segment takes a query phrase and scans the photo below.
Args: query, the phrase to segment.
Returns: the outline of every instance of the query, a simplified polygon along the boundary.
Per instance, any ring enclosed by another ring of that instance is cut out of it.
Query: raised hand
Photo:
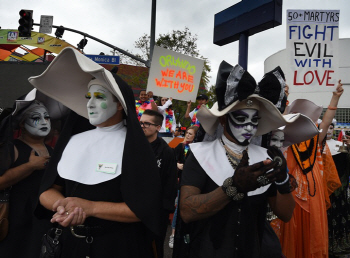
[[[341,79],[340,81],[339,79],[338,84],[336,88],[336,91],[333,92],[333,96],[334,95],[339,97],[343,94],[344,90],[342,86],[344,85],[341,83]]]
[[[148,92],[147,93],[147,94],[149,98],[153,98],[153,93],[154,92],[150,91]]]

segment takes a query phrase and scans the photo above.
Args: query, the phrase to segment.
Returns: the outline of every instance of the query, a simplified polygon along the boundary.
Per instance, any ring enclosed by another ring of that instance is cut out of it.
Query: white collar
[[[242,154],[243,151],[247,149],[248,146],[245,146],[239,145],[231,141],[223,134],[222,137],[222,139],[225,145],[235,153],[238,154]]]
[[[57,168],[59,175],[63,178],[88,185],[93,185],[111,180],[119,176],[122,172],[122,160],[126,135],[126,128],[122,122],[115,125],[107,127],[99,127],[73,136],[68,143],[63,152]]]
[[[209,177],[219,186],[221,186],[226,178],[231,177],[235,172],[228,161],[227,156],[226,158],[225,150],[221,143],[219,139],[210,142],[206,142],[194,143],[190,144],[191,151],[197,160],[200,165]],[[248,144],[249,165],[251,165],[264,160],[268,157],[267,150],[259,146],[252,144]],[[270,184],[249,192],[248,191],[248,196],[258,195],[264,193],[269,188]]]
[[[114,125],[106,127],[96,127],[96,130],[100,132],[111,132],[119,130],[123,128],[124,126],[124,125],[123,121],[120,122]]]

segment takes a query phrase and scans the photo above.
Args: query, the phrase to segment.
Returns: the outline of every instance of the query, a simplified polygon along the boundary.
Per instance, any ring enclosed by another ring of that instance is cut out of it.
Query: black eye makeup
[[[256,114],[255,113],[251,119],[250,118],[249,114],[248,114],[241,110],[239,110],[231,113],[229,113],[229,116],[234,123],[242,125],[240,124],[250,123],[254,125],[257,125],[259,121],[260,117]]]

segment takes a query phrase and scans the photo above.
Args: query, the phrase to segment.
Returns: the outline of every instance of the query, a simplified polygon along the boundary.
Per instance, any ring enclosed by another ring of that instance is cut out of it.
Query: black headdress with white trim
[[[286,86],[284,73],[279,66],[277,67],[271,71],[265,74],[263,78],[259,83],[256,92],[257,93],[265,98],[269,100],[283,113],[286,105],[287,96],[285,94],[285,88]]]
[[[239,65],[233,66],[222,60],[219,69],[215,88],[217,101],[210,110],[204,106],[199,110],[197,116],[206,132],[210,135],[214,135],[216,129],[219,123],[219,117],[238,109],[251,108],[257,109],[261,118],[256,135],[263,135],[279,127],[286,125],[287,122],[281,114],[281,110],[274,106],[281,102],[283,107],[284,90],[285,84],[283,78],[283,72],[278,68],[268,73],[259,85],[259,88],[253,77]],[[272,91],[277,93],[271,95]]]
[[[0,128],[0,176],[2,176],[11,166],[14,161],[14,143],[13,145],[14,137],[14,130],[18,129],[20,120],[23,113],[33,102],[37,102],[46,107],[49,113],[51,120],[58,120],[64,118],[68,113],[68,109],[60,103],[53,99],[40,92],[34,89],[28,93],[20,97],[16,100],[12,109],[12,113],[10,114],[1,121]]]
[[[264,75],[263,79],[257,84],[253,77],[239,65],[233,66],[224,61],[221,62],[219,69],[215,89],[218,102],[218,110],[220,111],[229,106],[237,100],[241,101],[248,98],[251,94],[256,94],[272,102],[280,111],[285,108],[286,98],[284,91],[285,86],[286,86],[284,73],[279,66]]]
[[[217,77],[216,85],[215,89],[218,103],[218,107],[219,111],[224,109],[239,99],[241,101],[245,99],[250,95],[253,94],[256,88],[256,82],[254,78],[246,71],[242,67],[238,65],[234,67],[223,60],[220,65]]]

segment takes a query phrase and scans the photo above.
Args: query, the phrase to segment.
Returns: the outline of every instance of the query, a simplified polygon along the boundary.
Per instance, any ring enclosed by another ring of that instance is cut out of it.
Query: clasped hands
[[[85,220],[91,213],[91,201],[75,197],[69,197],[56,201],[53,205],[52,209],[55,213],[51,219],[51,223],[58,222],[61,226],[65,227],[79,225],[83,224]]]
[[[268,154],[271,158],[254,164],[249,166],[248,163],[249,158],[246,151],[243,152],[243,156],[235,171],[235,173],[232,177],[234,185],[239,193],[246,193],[254,190],[265,185],[275,182],[283,182],[287,177],[287,166],[286,161],[283,155],[277,147],[273,146],[268,148]]]

